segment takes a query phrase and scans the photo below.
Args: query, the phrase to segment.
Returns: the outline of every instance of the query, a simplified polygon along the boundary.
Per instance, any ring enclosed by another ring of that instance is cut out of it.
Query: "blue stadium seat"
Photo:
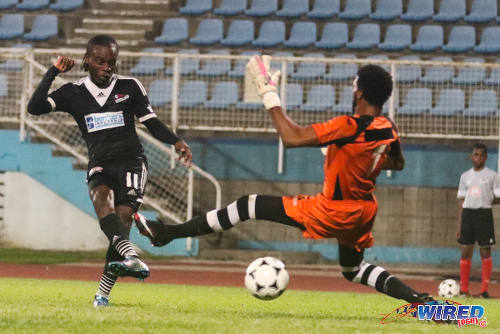
[[[272,15],[277,11],[278,4],[277,0],[252,0],[252,3],[250,8],[246,10],[245,11],[245,15],[257,17],[262,17]]]
[[[339,102],[335,104],[334,103],[333,110],[334,112],[347,114],[352,112],[353,90],[353,86],[344,86],[341,91],[340,93]]]
[[[245,72],[246,68],[246,64],[248,63],[248,59],[245,59],[241,60],[237,60],[235,61],[233,69],[226,74],[230,77],[244,77]],[[245,56],[260,55],[260,52],[256,51],[245,51],[241,53],[240,54],[240,55]]]
[[[343,11],[339,13],[338,17],[342,19],[359,20],[366,17],[370,14],[371,10],[371,0],[346,0],[345,7]]]
[[[451,52],[455,53],[468,51],[473,49],[475,45],[475,30],[473,26],[454,26],[451,30],[449,36],[447,44],[442,47],[443,50],[447,52]]]
[[[451,80],[455,84],[473,85],[477,84],[481,84],[486,78],[486,67],[459,67],[458,73],[456,77]],[[473,57],[475,58],[465,58],[463,62],[476,63],[483,63],[485,62],[483,58]]]
[[[172,89],[173,85],[172,80],[166,79],[158,79],[151,82],[149,89],[148,94],[149,101],[152,107],[161,107],[171,103],[172,99]]]
[[[220,42],[223,36],[223,24],[222,20],[216,19],[205,19],[200,22],[197,29],[196,36],[189,39],[189,43],[196,45],[212,45]]]
[[[454,116],[459,114],[463,112],[465,107],[465,99],[464,92],[460,89],[440,89],[439,94],[435,107],[431,108],[430,113],[431,115],[448,116]]]
[[[236,109],[251,110],[253,111],[258,110],[262,110],[264,107],[262,103],[258,103],[239,101],[236,105]]]
[[[247,0],[223,0],[219,8],[214,9],[214,14],[219,15],[232,16],[242,14],[245,10],[247,6]]]
[[[4,14],[0,20],[0,40],[7,40],[16,38],[21,37],[24,33],[24,16],[21,14]]]
[[[7,97],[8,95],[8,76],[5,74],[0,74],[0,98]]]
[[[399,83],[410,83],[415,82],[420,80],[422,72],[421,65],[402,65],[404,64],[396,66],[396,81]],[[404,56],[400,58],[400,60],[417,61],[422,60],[417,56],[411,55],[409,56]]]
[[[322,35],[319,41],[315,43],[316,47],[320,48],[331,49],[335,49],[343,47],[347,44],[348,40],[348,27],[346,23],[340,22],[333,23],[328,23],[324,25]]]
[[[58,20],[56,15],[48,14],[43,15],[37,15],[34,20],[32,27],[32,30],[28,33],[24,34],[24,39],[32,41],[40,41],[47,40],[58,35]]]
[[[397,113],[399,108],[399,99],[398,92],[393,90],[394,104],[395,113]],[[387,115],[390,111],[390,97],[383,106],[383,114]]]
[[[312,10],[307,13],[308,18],[320,19],[324,19],[331,18],[339,13],[340,7],[340,0],[315,0]]]
[[[255,46],[267,47],[276,46],[283,43],[285,38],[285,24],[281,21],[264,21],[261,26],[258,38],[251,43]]]
[[[284,0],[283,3],[282,9],[276,11],[276,15],[280,17],[295,18],[299,17],[306,14],[308,12],[309,8],[308,0]]]
[[[8,9],[16,6],[18,2],[18,0],[0,0],[0,9]]]
[[[179,11],[181,14],[188,15],[199,15],[207,12],[211,10],[212,8],[212,0],[187,0],[186,4],[185,6],[180,8]]]
[[[154,40],[156,43],[163,44],[177,44],[186,41],[188,37],[188,21],[184,18],[169,18],[164,21],[163,27],[161,35],[156,37]]]
[[[389,58],[387,55],[381,54],[374,54],[366,57],[366,59],[383,60],[389,60]],[[386,70],[388,72],[390,72],[391,71],[390,66],[391,68],[390,64],[382,64],[374,62],[374,64],[376,64],[380,66]]]
[[[347,48],[352,49],[362,50],[369,49],[373,47],[378,45],[380,41],[380,26],[375,23],[363,23],[358,25],[357,25],[355,29],[354,34],[352,41],[347,43]]]
[[[464,115],[468,116],[485,117],[498,114],[498,100],[496,92],[493,90],[476,90],[472,92],[469,103],[469,107],[464,110]]]
[[[372,13],[368,16],[372,19],[379,20],[393,20],[400,17],[402,14],[402,0],[377,0],[376,11]]]
[[[447,83],[453,79],[454,75],[454,66],[430,66],[425,68],[425,75],[421,77],[420,82],[428,84],[436,84]],[[436,57],[431,59],[431,61],[442,62],[447,62],[452,63],[452,58],[448,57]]]
[[[440,25],[424,25],[419,28],[416,41],[410,45],[410,49],[414,51],[419,51],[423,52],[434,51],[442,48],[443,44],[443,27]]]
[[[228,33],[226,37],[222,39],[221,44],[227,46],[243,46],[253,41],[254,39],[254,25],[253,21],[249,20],[232,20],[229,29]]]
[[[293,53],[289,52],[276,52],[272,54],[273,59],[276,57],[294,57]],[[272,60],[270,67],[273,69],[277,69],[281,70],[282,66],[282,62],[280,61]],[[286,70],[289,77],[294,71],[294,62],[287,62]]]
[[[153,57],[143,56],[139,58],[138,62],[135,66],[130,69],[130,73],[133,75],[150,75],[155,74],[163,70],[164,66],[164,58],[160,57]],[[162,48],[146,48],[141,51],[147,53],[163,53]]]
[[[216,59],[218,60],[209,59],[204,61],[200,69],[195,73],[201,76],[219,76],[227,74],[231,68],[231,64],[229,59]],[[217,55],[228,55],[231,53],[227,50],[221,49],[215,49],[217,50],[212,50],[208,52],[208,54]]]
[[[474,51],[480,53],[496,53],[500,51],[500,27],[485,27],[482,32],[481,37],[480,44],[474,47]]]
[[[297,71],[291,74],[291,78],[299,80],[305,80],[317,78],[321,77],[325,74],[326,70],[326,66],[324,62],[299,62],[298,64]],[[302,57],[311,58],[316,58],[323,59],[325,56],[321,53],[307,53]]]
[[[238,101],[238,87],[237,83],[233,81],[227,82],[216,82],[211,91],[211,97],[208,101],[204,102],[204,106],[208,108],[215,108],[219,109],[226,108],[232,105],[235,105]]]
[[[34,11],[43,9],[49,7],[49,0],[24,0],[16,5],[17,9],[21,10]]]
[[[378,43],[378,48],[382,50],[393,51],[397,51],[402,50],[408,47],[411,43],[411,26],[406,24],[394,24],[388,26],[385,35],[385,39],[383,43]]]
[[[199,106],[205,102],[207,98],[207,86],[205,81],[197,80],[189,80],[185,81],[181,84],[178,102],[180,108],[187,108]]]
[[[401,15],[401,19],[407,21],[424,21],[431,18],[434,14],[434,0],[410,0],[409,2],[407,12]]]
[[[301,109],[302,111],[317,112],[325,111],[333,109],[335,98],[335,88],[330,85],[312,85],[309,90],[307,96],[307,100],[305,104],[302,104]]]
[[[17,59],[7,59],[5,62],[0,64],[0,71],[21,71],[23,68],[23,60]],[[12,48],[31,49],[33,45],[29,44],[17,44],[11,47]]]
[[[496,86],[500,85],[500,68],[492,68],[490,74],[486,80],[484,82],[485,85],[492,86]],[[496,62],[499,63],[500,63],[500,59],[497,59]]]
[[[83,8],[83,0],[56,0],[58,1],[50,5],[50,9],[52,10],[64,12],[73,10]]]
[[[407,93],[402,106],[398,108],[398,114],[409,115],[421,115],[427,113],[432,107],[432,91],[427,88],[410,88]]]
[[[179,58],[180,74],[183,75],[187,75],[195,73],[199,68],[199,60],[195,58]],[[182,49],[177,52],[180,54],[199,54],[199,51],[196,49]],[[173,68],[172,66],[168,66],[165,71],[166,74],[172,75],[173,73]]]
[[[329,72],[323,76],[324,79],[330,81],[347,81],[352,80],[356,77],[358,69],[358,65],[354,63],[332,63],[330,66]],[[338,54],[333,58],[342,59],[356,59],[356,56],[353,54]]]
[[[493,20],[497,17],[497,0],[474,0],[471,10],[469,15],[465,15],[463,19],[467,22],[476,23],[484,23]]]
[[[465,0],[443,0],[440,7],[439,12],[433,16],[433,20],[439,22],[456,22],[464,17],[466,13],[466,5]]]
[[[303,89],[302,85],[293,83],[289,84],[287,84],[286,89],[286,110],[299,109],[303,102]]]
[[[314,44],[317,38],[317,33],[316,24],[313,22],[305,22],[301,21],[293,24],[290,35],[289,39],[284,41],[284,46],[297,48],[300,47],[307,47]]]

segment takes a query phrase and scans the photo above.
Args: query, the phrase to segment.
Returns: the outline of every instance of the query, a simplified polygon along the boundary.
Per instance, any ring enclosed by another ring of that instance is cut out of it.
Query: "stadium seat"
[[[306,80],[313,79],[321,77],[325,74],[326,68],[326,63],[322,62],[299,62],[298,64],[297,71],[291,74],[291,78],[299,80]],[[321,53],[307,53],[302,56],[308,58],[316,58],[323,59],[325,56]]]
[[[172,99],[172,89],[173,85],[171,80],[168,79],[164,80],[157,80],[152,81],[148,92],[148,96],[150,103],[152,107],[161,107],[171,103]]]
[[[485,27],[482,32],[481,37],[480,44],[474,47],[474,51],[478,53],[496,53],[500,51],[500,27]]]
[[[344,113],[344,114],[353,112],[352,111],[353,93],[353,87],[351,86],[344,86],[341,91],[340,93],[339,102],[333,105],[333,111],[337,112],[338,113]]]
[[[464,16],[464,20],[467,22],[476,23],[483,23],[491,21],[489,20],[494,20],[497,16],[497,0],[474,0],[471,10],[469,14]]]
[[[0,64],[0,71],[21,71],[23,68],[23,60],[17,59],[7,59],[5,62]],[[11,47],[12,48],[31,49],[33,45],[29,44],[17,44]]]
[[[294,23],[291,29],[290,35],[289,39],[284,41],[284,46],[296,48],[303,47],[307,47],[316,43],[317,35],[316,23],[312,22],[304,22],[302,21]]]
[[[378,48],[382,50],[393,51],[397,51],[402,50],[408,47],[411,43],[411,26],[406,24],[396,24],[392,25],[389,25],[386,31],[385,35],[385,39],[383,43],[378,43]]]
[[[252,0],[252,3],[250,8],[246,10],[245,11],[245,15],[257,17],[262,17],[272,15],[277,11],[278,4],[277,0]]]
[[[254,39],[254,25],[253,21],[249,20],[232,20],[229,29],[228,33],[226,37],[222,39],[221,44],[225,46],[243,46],[253,41]]]
[[[367,57],[366,58],[366,59],[383,60],[389,60],[389,58],[387,55],[381,54],[374,54]],[[383,68],[388,72],[392,71],[391,70],[390,68],[391,68],[390,64],[385,64],[373,63],[382,67]]]
[[[181,85],[178,102],[180,108],[186,108],[195,107],[201,105],[206,101],[207,97],[207,86],[205,81],[197,80],[189,80],[182,83]]]
[[[399,108],[399,99],[398,92],[393,90],[393,94],[392,95],[394,98],[394,108],[395,113],[397,113]],[[390,97],[383,106],[383,114],[387,115],[390,111]]]
[[[208,59],[203,61],[201,68],[195,73],[201,76],[219,76],[227,74],[231,68],[230,59]],[[228,55],[231,53],[227,50],[221,49],[212,50],[207,54],[216,55]]]
[[[309,9],[309,5],[308,0],[283,0],[283,4],[282,9],[278,10],[275,14],[280,17],[295,18],[299,17],[306,14],[307,13]]]
[[[431,18],[434,14],[434,0],[410,0],[408,4],[408,8],[406,12],[402,16],[401,14],[401,19],[407,21],[424,21]]]
[[[141,56],[138,61],[136,65],[129,70],[132,75],[150,75],[155,74],[163,70],[164,66],[164,58],[160,57],[155,57]],[[163,50],[160,48],[146,48],[141,51],[147,53],[163,53]]]
[[[428,84],[435,84],[448,83],[454,76],[454,66],[430,66],[425,68],[425,75],[421,77],[420,82]],[[436,57],[431,59],[431,61],[442,62],[447,62],[452,63],[452,58],[448,57]]]
[[[247,6],[247,0],[222,0],[222,1],[221,5],[217,8],[214,9],[214,14],[219,15],[232,16],[242,14],[245,10]]]
[[[293,83],[286,85],[286,110],[299,109],[303,102],[303,89],[302,85]]]
[[[354,34],[352,41],[347,43],[347,48],[351,49],[364,50],[369,49],[373,47],[378,45],[380,41],[380,26],[375,23],[363,23],[358,25],[357,25],[355,29]]]
[[[285,24],[281,21],[264,21],[260,28],[259,37],[251,43],[255,46],[268,47],[276,46],[283,43],[285,38]]]
[[[180,74],[183,75],[187,75],[195,73],[199,68],[199,59],[193,58],[179,58],[180,70]],[[177,52],[180,54],[199,54],[199,51],[196,49],[182,49]],[[172,75],[173,73],[173,68],[172,66],[168,66],[165,71],[166,74]]]
[[[64,12],[73,10],[83,8],[83,5],[84,1],[82,0],[56,0],[58,1],[50,5],[50,9],[52,10]]]
[[[376,11],[372,13],[368,16],[372,19],[377,20],[393,20],[400,17],[402,14],[402,0],[377,0],[376,5]]]
[[[476,90],[472,92],[469,103],[469,107],[464,110],[464,115],[468,116],[485,117],[498,114],[498,100],[496,92],[493,90]]]
[[[409,83],[419,81],[421,77],[422,70],[420,65],[402,65],[396,65],[396,81],[399,83]],[[404,56],[400,58],[400,60],[415,61],[421,61],[420,57],[412,55],[408,56]]]
[[[8,76],[5,74],[0,74],[0,98],[7,97],[8,95]]]
[[[486,67],[464,67],[460,66],[456,77],[452,79],[453,84],[470,85],[481,84],[486,78]],[[473,57],[475,58],[465,58],[463,62],[474,63],[483,63],[486,61],[482,58]]]
[[[440,8],[438,13],[432,17],[434,21],[441,22],[456,22],[464,17],[466,13],[466,5],[465,0],[442,0]]]
[[[37,15],[34,20],[32,27],[32,30],[28,33],[24,34],[24,39],[32,41],[41,41],[50,39],[50,38],[58,35],[58,20],[56,15],[47,14],[45,15]]]
[[[307,99],[306,103],[302,105],[300,109],[303,111],[316,112],[331,110],[333,107],[335,99],[335,88],[330,85],[312,85],[309,90],[307,95]]]
[[[211,91],[211,97],[208,101],[204,102],[204,106],[208,108],[216,108],[220,109],[230,107],[228,106],[235,105],[238,101],[238,86],[236,82],[232,81],[228,82],[216,82]]]
[[[0,0],[0,9],[8,9],[16,6],[18,2],[18,0]]]
[[[345,46],[348,41],[348,27],[346,23],[340,22],[333,23],[328,23],[324,25],[321,38],[318,42],[315,43],[316,47],[320,48],[331,49],[335,49],[340,48]]]
[[[414,51],[426,52],[430,51],[434,51],[442,48],[443,44],[443,27],[440,25],[424,25],[419,28],[416,41],[410,45],[410,49]]]
[[[398,114],[407,115],[421,115],[427,113],[432,107],[432,91],[427,88],[410,88],[407,93],[402,106],[398,108]]]
[[[459,114],[463,112],[465,103],[465,99],[464,92],[460,89],[440,89],[439,94],[435,107],[430,109],[430,115],[449,116],[454,116]]]
[[[496,86],[500,85],[500,68],[492,68],[490,74],[486,80],[484,82],[485,85],[492,86]],[[497,59],[496,62],[499,63],[500,63],[500,59]]]
[[[17,4],[16,8],[20,10],[33,11],[40,10],[49,7],[49,0],[23,0],[22,2]]]
[[[324,19],[331,18],[339,13],[340,7],[340,0],[315,0],[312,10],[307,13],[308,18],[320,19]]]
[[[23,36],[24,32],[24,16],[21,14],[3,14],[0,20],[0,40],[5,40],[12,39]]]
[[[188,21],[184,18],[169,18],[164,21],[162,32],[160,36],[155,37],[154,42],[161,44],[177,44],[186,41],[188,37]]]
[[[358,69],[358,65],[354,63],[332,63],[330,66],[329,72],[323,76],[324,79],[330,81],[347,81],[352,80],[356,77]],[[353,54],[340,54],[333,57],[339,59],[356,59],[356,56]]]
[[[338,17],[342,19],[359,20],[366,17],[370,14],[371,10],[371,0],[346,0],[345,6],[344,10],[339,13]]]
[[[272,54],[273,59],[276,57],[294,57],[293,53],[289,52],[276,52]],[[271,69],[280,69],[281,71],[282,65],[282,61],[272,60],[272,61],[270,65]],[[287,71],[287,75],[290,76],[294,71],[294,62],[287,62],[286,71]]]
[[[475,30],[473,26],[455,26],[451,28],[447,44],[442,47],[443,51],[456,53],[457,52],[463,52],[468,51],[473,49],[475,45]]]
[[[187,0],[186,4],[185,6],[180,8],[179,11],[181,14],[188,15],[199,15],[208,12],[212,9],[212,0]]]
[[[233,69],[226,74],[230,77],[244,77],[245,72],[246,68],[246,64],[248,63],[248,59],[244,59],[240,60],[235,61]],[[245,51],[240,54],[240,55],[245,56],[259,55],[261,53],[257,51]]]
[[[200,22],[197,29],[196,36],[189,39],[189,43],[196,45],[212,45],[220,42],[223,36],[223,22],[218,19],[205,19]]]

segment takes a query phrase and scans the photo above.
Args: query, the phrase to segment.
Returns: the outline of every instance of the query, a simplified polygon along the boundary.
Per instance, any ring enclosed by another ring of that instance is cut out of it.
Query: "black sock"
[[[138,256],[132,244],[128,239],[128,230],[121,221],[117,214],[110,214],[99,220],[101,230],[104,232],[111,244],[121,256]]]
[[[166,229],[168,237],[172,239],[178,238],[191,237],[207,234],[214,232],[210,227],[207,222],[206,215],[201,215],[203,216],[198,216],[182,224],[176,225],[168,225],[168,228]]]
[[[421,302],[416,291],[411,288],[397,278],[393,276],[388,279],[386,285],[386,289],[385,293],[390,296],[396,298],[405,300],[410,303],[416,303]]]

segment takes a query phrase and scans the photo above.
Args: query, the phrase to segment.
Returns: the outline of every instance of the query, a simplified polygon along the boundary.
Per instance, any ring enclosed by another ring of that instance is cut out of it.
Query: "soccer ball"
[[[285,290],[289,281],[289,273],[285,268],[285,264],[277,258],[271,257],[268,256],[256,259],[246,268],[245,283],[246,287],[254,297],[263,300],[271,300],[280,296]]]
[[[455,280],[451,279],[446,279],[440,283],[438,290],[438,293],[440,297],[444,297],[448,298],[455,297],[459,295],[460,287],[459,285]]]

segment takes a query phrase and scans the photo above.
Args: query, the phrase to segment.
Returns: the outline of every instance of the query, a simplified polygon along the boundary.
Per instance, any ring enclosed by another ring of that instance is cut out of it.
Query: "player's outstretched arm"
[[[52,67],[50,67],[35,90],[28,103],[27,109],[30,114],[35,115],[39,115],[51,112],[53,109],[53,105],[47,100],[48,92],[53,81],[58,74],[62,72],[66,72],[70,70],[74,65],[74,60],[68,57],[58,56]]]
[[[247,64],[247,69],[253,83],[262,99],[264,106],[270,113],[274,126],[277,130],[283,142],[286,147],[314,146],[319,144],[317,136],[312,126],[300,126],[288,116],[282,108],[280,98],[278,94],[278,86],[280,75],[280,70],[270,74],[270,68],[271,56],[263,55],[265,56],[253,56]]]
[[[383,164],[382,167],[383,170],[402,170],[404,169],[405,161],[400,141],[399,139],[391,143],[390,148],[388,155]]]

